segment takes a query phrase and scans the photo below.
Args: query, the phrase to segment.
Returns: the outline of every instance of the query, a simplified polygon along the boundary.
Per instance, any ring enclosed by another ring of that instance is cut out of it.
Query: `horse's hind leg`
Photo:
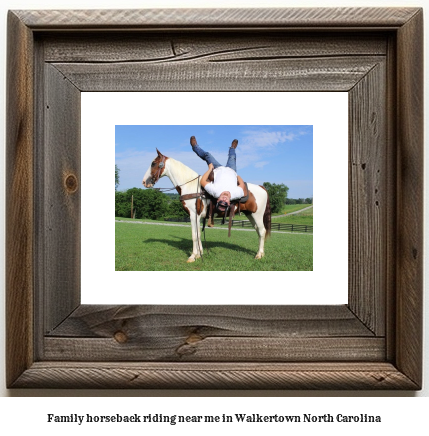
[[[264,255],[264,250],[265,234],[266,232],[263,221],[263,215],[256,213],[255,214],[251,214],[247,215],[247,216],[249,220],[255,228],[258,234],[259,238],[259,248],[257,253],[255,257],[255,259],[261,259]]]

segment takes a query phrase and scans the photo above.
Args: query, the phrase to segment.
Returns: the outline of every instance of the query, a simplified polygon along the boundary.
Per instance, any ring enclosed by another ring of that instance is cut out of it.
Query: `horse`
[[[202,255],[203,251],[201,240],[201,235],[200,220],[208,215],[210,200],[201,195],[202,190],[201,183],[201,177],[193,170],[182,163],[172,158],[165,156],[156,148],[157,155],[154,159],[144,175],[142,183],[146,188],[153,188],[161,177],[168,177],[176,189],[180,196],[193,197],[189,199],[182,199],[182,206],[189,215],[192,229],[193,250],[187,262],[193,262]],[[254,259],[261,259],[264,255],[264,243],[266,238],[270,235],[271,217],[271,212],[268,193],[264,187],[249,183],[247,184],[249,192],[253,194],[252,199],[253,203],[251,207],[246,210],[246,204],[240,206],[240,210],[245,214],[254,227],[259,237],[259,249]],[[234,206],[238,209],[238,204]]]

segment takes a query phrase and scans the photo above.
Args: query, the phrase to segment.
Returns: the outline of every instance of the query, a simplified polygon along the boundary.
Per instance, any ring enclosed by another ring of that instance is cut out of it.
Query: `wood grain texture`
[[[386,114],[387,127],[386,132],[387,143],[386,156],[387,159],[386,164],[388,169],[386,183],[386,197],[388,200],[386,204],[386,214],[387,218],[385,226],[387,239],[386,250],[386,291],[385,295],[386,301],[386,330],[388,333],[386,336],[386,359],[389,361],[395,361],[396,345],[396,319],[396,242],[397,220],[396,205],[397,207],[397,146],[396,142],[397,104],[396,96],[397,92],[397,76],[396,72],[397,64],[397,53],[396,34],[391,34],[388,38],[387,69],[386,82],[387,97],[386,104],[389,109]]]
[[[56,69],[52,65],[46,64],[45,71],[44,117],[45,121],[45,153],[42,165],[44,198],[43,210],[44,222],[43,236],[44,246],[38,255],[43,257],[45,262],[44,279],[45,311],[44,320],[45,332],[54,328],[68,316],[80,303],[80,235],[80,195],[80,91],[73,85]]]
[[[175,332],[184,339],[191,335],[197,335],[202,339],[209,336],[231,337],[347,337],[366,337],[375,335],[344,305],[330,306],[217,306],[213,305],[203,306],[135,305],[127,306],[82,305],[72,313],[67,319],[48,334],[49,336],[72,337],[112,338],[116,332],[122,331],[128,339],[133,340],[158,334],[159,338],[171,336]]]
[[[318,34],[316,39],[314,34],[285,34],[281,32],[243,32],[237,33],[199,33],[197,38],[194,34],[178,33],[146,34],[124,33],[116,34],[101,32],[90,35],[77,33],[65,37],[57,36],[53,38],[49,33],[43,36],[46,63],[60,61],[70,63],[85,63],[153,62],[208,61],[228,61],[264,59],[299,58],[315,58],[349,56],[366,56],[387,55],[386,37],[377,34],[363,35],[357,40],[355,36],[349,33],[339,33],[336,37],[329,34]],[[106,43],[108,39],[109,49],[106,53]]]
[[[378,57],[338,58],[332,57],[319,59],[303,58],[283,60],[273,59],[250,60],[236,63],[219,61],[194,63],[188,62],[146,63],[142,62],[105,64],[90,63],[54,63],[55,67],[60,71],[77,87],[83,91],[91,92],[104,91],[118,92],[133,91],[137,92],[146,91],[248,91],[249,89],[257,91],[348,91],[372,69],[375,63],[382,61]]]
[[[262,337],[248,337],[244,336],[230,337],[215,335],[203,338],[196,333],[192,333],[187,336],[181,334],[179,329],[171,329],[171,336],[161,336],[159,332],[149,331],[146,336],[129,338],[121,331],[117,331],[111,339],[61,338],[46,338],[44,360],[51,361],[80,361],[84,362],[119,361],[126,355],[129,362],[143,362],[147,361],[160,362],[277,362],[319,362],[323,361],[338,362],[350,361],[373,362],[383,362],[385,358],[385,340],[381,338],[353,338],[341,337],[337,338],[309,337],[284,338]]]
[[[33,120],[33,53],[31,32],[13,14],[8,13],[7,75],[7,93],[8,109],[6,113],[7,130],[6,135],[6,280],[6,355],[7,363],[6,380],[9,385],[31,365],[33,353],[33,229]]]
[[[384,390],[393,389],[416,389],[416,385],[389,363],[320,363],[316,364],[312,363],[272,363],[268,364],[256,363],[232,363],[218,364],[214,363],[202,364],[185,363],[173,365],[169,363],[80,363],[67,363],[44,362],[36,363],[15,383],[14,387],[51,388],[73,388],[77,386],[81,388],[114,389],[242,389],[250,390],[261,389],[310,389],[314,390],[329,389],[347,390],[358,389]]]
[[[419,389],[421,385],[422,261],[422,75],[421,71],[422,11],[415,8],[342,8],[298,9],[95,11],[17,11],[9,16],[8,102],[7,173],[8,202],[17,205],[8,209],[7,229],[15,239],[8,238],[7,320],[8,387],[303,389]],[[80,215],[79,124],[80,92],[85,90],[106,91],[208,90],[285,91],[291,90],[350,91],[351,255],[349,305],[323,307],[201,307],[137,306],[79,306],[79,219]],[[391,211],[397,212],[396,219],[386,219]],[[33,140],[44,149],[33,151]]]
[[[234,28],[259,27],[278,27],[283,29],[306,28],[344,27],[349,28],[394,28],[402,25],[406,22],[417,12],[416,8],[341,8],[334,8],[241,9],[151,9],[129,10],[48,10],[14,11],[27,26],[33,29],[107,29],[153,29],[160,28],[164,30],[168,27],[185,29],[220,27]]]
[[[362,322],[377,335],[385,336],[386,273],[387,268],[385,255],[387,243],[386,225],[388,201],[386,194],[386,182],[388,175],[386,133],[387,125],[385,106],[387,96],[385,83],[386,69],[386,62],[380,62],[360,81],[352,89],[349,95],[349,226],[349,306]]]
[[[397,141],[398,159],[397,246],[396,280],[397,326],[396,346],[398,367],[417,383],[421,385],[422,375],[422,355],[423,267],[423,165],[424,161],[423,147],[423,13],[421,10],[414,18],[398,31],[398,57],[397,72],[398,82],[402,84],[397,95]]]
[[[346,306],[129,306],[81,306],[46,337],[44,359],[49,360],[63,360],[98,361],[103,358],[114,361],[120,359],[125,349],[129,361],[317,361],[323,360],[340,361],[349,359],[367,361],[383,361],[385,354],[385,338],[376,338]]]

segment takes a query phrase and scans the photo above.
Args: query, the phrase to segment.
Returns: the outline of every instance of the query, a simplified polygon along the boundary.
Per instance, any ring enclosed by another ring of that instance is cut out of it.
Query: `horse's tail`
[[[262,185],[261,187],[266,191],[267,195],[266,207],[265,209],[263,219],[264,226],[266,231],[265,236],[265,240],[270,236],[271,232],[271,210],[268,192],[267,191]]]

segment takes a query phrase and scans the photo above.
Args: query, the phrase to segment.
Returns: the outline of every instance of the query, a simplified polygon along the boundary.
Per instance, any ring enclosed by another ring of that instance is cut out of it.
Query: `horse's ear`
[[[156,149],[158,156],[161,156],[159,157],[163,156],[161,152],[156,148]]]

